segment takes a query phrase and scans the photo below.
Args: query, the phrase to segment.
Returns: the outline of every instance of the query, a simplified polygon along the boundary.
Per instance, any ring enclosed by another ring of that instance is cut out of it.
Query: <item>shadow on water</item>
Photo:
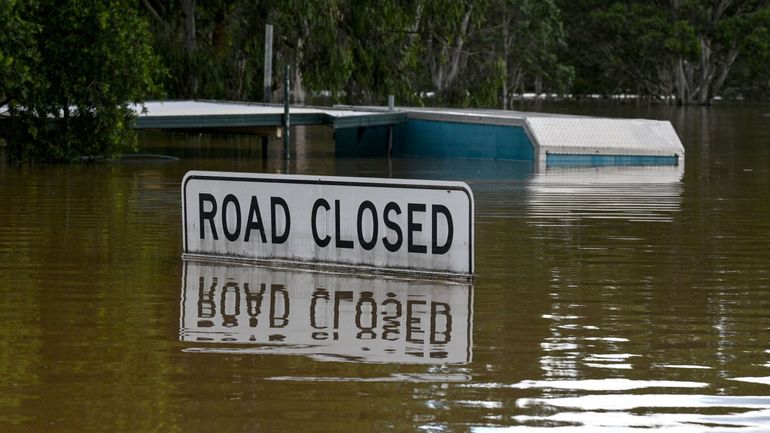
[[[176,161],[180,159],[174,156],[168,155],[159,154],[141,153],[131,153],[129,154],[125,154],[120,156],[119,161],[123,163],[141,163],[166,162]]]

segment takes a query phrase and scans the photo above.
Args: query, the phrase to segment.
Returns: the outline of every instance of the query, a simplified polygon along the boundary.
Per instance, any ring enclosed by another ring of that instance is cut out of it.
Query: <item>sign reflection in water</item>
[[[257,353],[308,355],[320,359],[346,360],[365,362],[423,363],[427,364],[464,363],[471,361],[472,318],[472,285],[444,282],[379,279],[233,265],[211,264],[186,260],[184,266],[181,294],[180,340],[187,342],[205,343],[204,347],[191,348],[186,351]]]

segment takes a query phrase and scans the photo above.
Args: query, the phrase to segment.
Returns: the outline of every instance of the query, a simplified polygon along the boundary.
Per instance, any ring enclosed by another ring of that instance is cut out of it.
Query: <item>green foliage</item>
[[[175,98],[197,98],[261,100],[264,25],[270,23],[275,27],[273,88],[281,88],[283,65],[292,65],[295,97],[300,99],[304,88],[311,93],[329,91],[333,102],[362,103],[384,103],[387,94],[394,94],[400,103],[422,104],[425,95],[434,95],[440,103],[464,105],[499,105],[501,84],[505,82],[505,70],[500,68],[500,10],[509,10],[514,42],[510,56],[512,68],[526,69],[526,75],[516,87],[520,90],[531,87],[535,81],[558,91],[566,91],[572,79],[572,69],[558,58],[556,49],[564,45],[564,34],[558,9],[553,1],[513,0],[507,1],[391,0],[387,1],[313,0],[289,0],[272,4],[237,1],[194,2],[195,18],[194,49],[187,43],[184,8],[174,8],[171,2],[147,0],[142,10],[153,23],[154,45],[170,72],[163,85]]]
[[[131,1],[94,2],[79,0],[62,1],[42,0],[19,9],[18,18],[31,29],[24,47],[11,47],[14,57],[22,60],[20,67],[25,73],[12,76],[3,89],[9,101],[10,125],[8,155],[13,161],[70,161],[82,158],[111,157],[132,147],[135,140],[132,125],[134,115],[129,103],[139,103],[146,97],[159,91],[152,80],[158,69],[156,58],[147,42],[149,38],[144,20],[138,16]]]
[[[751,30],[739,39],[742,51],[742,55],[737,60],[734,74],[728,82],[728,88],[730,92],[735,93],[739,96],[749,98],[770,97],[770,4],[748,16],[742,28]]]
[[[566,34],[564,30],[561,12],[553,0],[507,0],[506,5],[509,10],[505,15],[511,17],[509,34],[512,39],[510,44],[514,68],[520,68],[525,77],[525,82],[543,82],[539,85],[553,92],[564,93],[570,88],[574,73],[572,67],[565,64],[558,54],[566,45]],[[543,89],[535,88],[538,92]]]
[[[606,78],[615,84],[614,88],[606,89],[611,93],[636,93],[640,91],[647,94],[665,93],[668,89],[660,89],[666,82],[665,74],[673,58],[680,55],[689,60],[693,60],[698,49],[691,26],[685,21],[672,22],[671,17],[665,10],[650,2],[624,3],[617,2],[604,9],[593,10],[590,15],[593,27],[596,29],[597,43],[594,48],[603,61],[602,68]]]
[[[525,92],[607,96],[628,93],[668,102],[708,104],[717,95],[770,95],[770,0],[358,0],[287,0],[279,2],[256,2],[241,0],[111,0],[96,2],[81,0],[0,0],[0,100],[11,115],[8,155],[18,161],[66,161],[83,157],[110,156],[132,147],[132,104],[148,97],[249,100],[263,100],[264,25],[274,25],[273,94],[282,95],[283,65],[291,65],[293,99],[304,102],[304,95],[331,94],[331,101],[361,104],[384,103],[388,94],[395,95],[399,104],[510,107],[513,99]]]
[[[39,62],[39,54],[34,48],[34,41],[40,30],[39,26],[25,19],[27,12],[35,7],[36,3],[32,1],[20,2],[16,0],[0,0],[0,29],[4,29],[0,34],[0,106],[4,105],[9,95],[24,93],[32,78],[31,66]]]
[[[418,18],[416,8],[411,6],[406,2],[383,2],[375,0],[368,0],[359,2],[339,2],[337,43],[332,51],[337,51],[343,67],[339,78],[346,95],[346,101],[350,103],[365,103],[374,102],[380,97],[380,103],[386,94],[398,94],[402,101],[410,99],[417,85],[413,71],[417,64],[415,36],[410,33],[410,28]],[[315,70],[334,69],[335,63],[328,63],[324,57],[317,57]]]
[[[727,0],[716,2],[709,0],[642,0],[606,2],[596,0],[562,1],[560,5],[566,13],[576,19],[568,25],[568,42],[571,50],[565,55],[576,68],[578,78],[574,91],[578,93],[599,93],[603,94],[632,93],[682,104],[708,104],[712,98],[723,93],[725,83],[731,83],[736,88],[750,85],[752,81],[760,83],[769,77],[766,59],[770,52],[767,46],[767,27],[762,20],[770,3],[766,0]]]

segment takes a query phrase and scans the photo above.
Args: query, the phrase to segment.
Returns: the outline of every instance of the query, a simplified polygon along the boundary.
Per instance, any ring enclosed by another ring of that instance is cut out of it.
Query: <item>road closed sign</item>
[[[254,262],[292,267],[328,267],[355,272],[359,270],[387,273],[408,273],[471,277],[474,271],[474,205],[472,192],[467,184],[461,182],[268,174],[191,171],[186,174],[182,182],[183,247],[185,257]]]

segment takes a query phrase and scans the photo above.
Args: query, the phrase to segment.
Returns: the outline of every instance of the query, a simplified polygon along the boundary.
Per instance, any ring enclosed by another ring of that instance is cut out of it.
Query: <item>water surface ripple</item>
[[[765,107],[744,105],[693,109],[559,105],[548,109],[577,113],[670,119],[684,142],[687,154],[684,167],[537,169],[530,164],[495,161],[366,158],[334,159],[330,130],[297,129],[294,158],[288,165],[279,159],[279,143],[274,141],[269,160],[262,161],[258,138],[144,133],[141,152],[176,156],[83,166],[0,166],[0,432],[274,431],[575,432],[638,432],[641,427],[670,432],[770,432],[770,130]],[[309,274],[181,262],[180,179],[189,169],[300,173],[465,180],[473,188],[476,201],[476,258],[478,277],[473,286]]]

